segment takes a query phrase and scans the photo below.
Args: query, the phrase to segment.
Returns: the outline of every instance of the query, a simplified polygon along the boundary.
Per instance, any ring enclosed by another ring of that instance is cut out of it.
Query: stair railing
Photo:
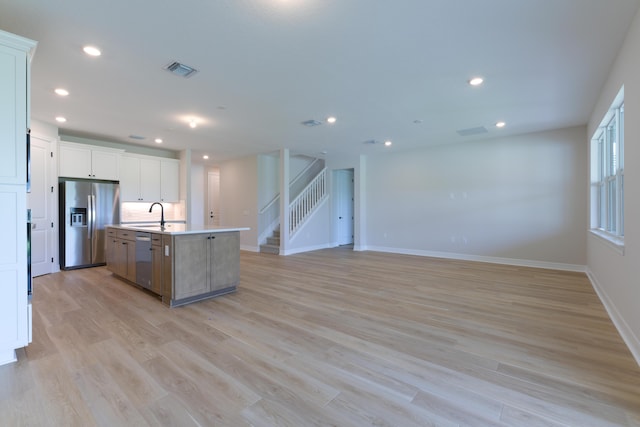
[[[258,229],[261,233],[258,240],[263,243],[266,239],[278,225],[280,221],[280,195],[278,194],[263,208],[259,211],[258,218]]]
[[[312,162],[305,167],[289,184],[290,193],[290,197],[297,197],[311,181],[324,167],[325,162],[324,159],[315,158]]]
[[[258,229],[260,233],[258,241],[263,243],[267,238],[279,224],[280,208],[280,195],[278,192],[258,213]],[[322,159],[316,158],[308,165],[291,181],[289,186],[290,190],[295,192],[296,190],[300,189],[301,180],[304,177],[308,179],[310,172],[313,173],[312,169],[316,169],[319,173],[324,167],[324,160]],[[301,194],[304,189],[299,192]]]
[[[325,167],[301,192],[289,205],[289,223],[290,237],[294,234],[304,222],[317,205],[327,196],[327,171]]]

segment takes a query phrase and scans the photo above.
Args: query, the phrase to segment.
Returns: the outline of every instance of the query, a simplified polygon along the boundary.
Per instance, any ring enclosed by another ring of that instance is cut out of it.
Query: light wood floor
[[[0,367],[0,426],[143,426],[147,425],[200,426],[463,426],[640,426],[640,370],[612,324],[584,274],[336,249],[284,257],[243,252],[241,256],[241,283],[238,293],[170,310],[153,297],[112,277],[104,267],[51,274],[34,280],[34,343],[19,352],[18,363]]]

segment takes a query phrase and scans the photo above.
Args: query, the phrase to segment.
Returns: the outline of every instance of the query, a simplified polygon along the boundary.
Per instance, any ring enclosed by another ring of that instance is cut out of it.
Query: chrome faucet
[[[149,209],[149,213],[151,213],[154,206],[155,205],[159,205],[161,209],[161,219],[160,224],[163,229],[165,225],[164,213],[164,209],[162,204],[158,202],[154,202],[150,207]]]

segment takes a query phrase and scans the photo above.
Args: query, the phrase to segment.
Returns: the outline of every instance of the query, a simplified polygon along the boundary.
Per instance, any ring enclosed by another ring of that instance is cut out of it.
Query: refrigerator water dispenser
[[[70,208],[70,225],[73,227],[82,227],[87,226],[87,208]]]

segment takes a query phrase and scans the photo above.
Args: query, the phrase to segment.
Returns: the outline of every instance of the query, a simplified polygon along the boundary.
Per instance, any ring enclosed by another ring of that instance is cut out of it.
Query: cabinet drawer
[[[135,233],[134,231],[118,229],[116,233],[116,237],[120,239],[135,241]]]
[[[161,246],[162,244],[162,235],[160,234],[152,233],[151,236],[152,245],[155,246]]]

